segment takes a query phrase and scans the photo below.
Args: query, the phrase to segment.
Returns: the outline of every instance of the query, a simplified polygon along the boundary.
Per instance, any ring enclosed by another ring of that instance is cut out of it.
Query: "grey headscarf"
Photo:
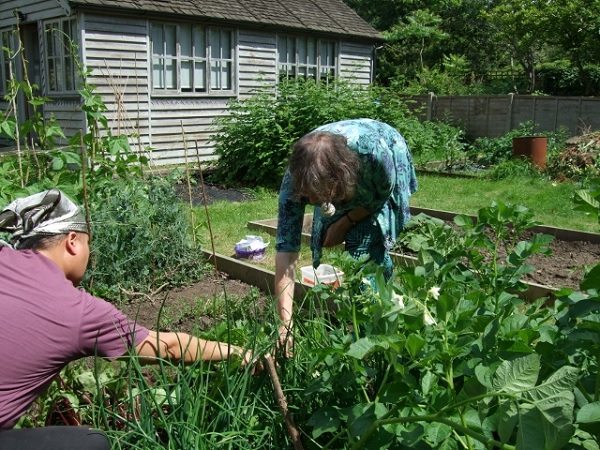
[[[52,189],[23,198],[17,199],[5,207],[0,213],[0,231],[11,232],[10,245],[17,250],[23,241],[34,236],[43,235],[54,235],[65,234],[72,231],[88,233],[88,227],[82,209],[74,203],[63,193],[57,189]],[[0,242],[0,246],[7,243]]]

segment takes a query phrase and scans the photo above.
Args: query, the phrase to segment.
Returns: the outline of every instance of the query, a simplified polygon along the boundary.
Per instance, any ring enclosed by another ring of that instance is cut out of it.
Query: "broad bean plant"
[[[522,276],[533,269],[525,260],[534,253],[548,253],[549,236],[535,236],[532,241],[519,241],[520,233],[536,224],[525,208],[497,203],[479,211],[476,219],[458,215],[453,227],[423,220],[415,233],[405,239],[413,245],[419,241],[418,263],[397,269],[394,279],[387,282],[375,267],[340,256],[338,264],[343,267],[348,281],[335,291],[325,287],[316,287],[314,294],[337,308],[337,326],[316,328],[310,320],[299,334],[304,336],[297,359],[310,361],[306,366],[307,389],[297,395],[297,401],[307,406],[307,429],[317,448],[414,449],[597,449],[600,438],[600,328],[599,265],[588,271],[579,292],[563,288],[552,297],[524,301]]]

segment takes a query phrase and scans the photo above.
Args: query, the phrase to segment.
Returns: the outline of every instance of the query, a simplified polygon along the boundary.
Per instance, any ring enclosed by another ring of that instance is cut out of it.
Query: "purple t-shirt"
[[[19,251],[0,246],[0,430],[10,429],[39,395],[45,391],[54,378],[67,363],[83,357],[97,355],[113,359],[125,354],[127,350],[143,341],[149,333],[147,329],[130,320],[111,304],[75,287],[53,261],[36,251],[28,250]]]

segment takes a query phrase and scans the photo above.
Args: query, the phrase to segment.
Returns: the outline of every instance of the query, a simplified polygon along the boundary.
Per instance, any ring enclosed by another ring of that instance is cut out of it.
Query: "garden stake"
[[[216,252],[214,244],[214,237],[212,231],[211,223],[210,219],[210,215],[208,211],[206,194],[203,176],[202,166],[201,168],[199,153],[199,149],[197,141],[193,141],[195,142],[196,153],[198,160],[198,167],[200,178],[200,183],[202,190],[203,201],[207,219],[207,222],[210,238],[212,250],[212,258],[215,270],[215,273],[218,273],[217,260],[216,256]]]
[[[193,244],[195,250],[197,247],[196,236],[195,229],[196,231],[195,218],[195,214],[194,214],[192,197],[191,186],[190,173],[188,159],[188,150],[187,141],[185,137],[185,131],[183,127],[183,123],[181,121],[181,127],[184,147],[186,178],[188,193],[188,197],[191,215],[191,220],[192,230],[195,230],[192,234]]]
[[[293,442],[295,450],[304,450],[301,442],[299,433],[289,412],[287,403],[277,373],[273,359],[270,355],[265,355],[263,359],[266,366],[273,385],[278,404],[278,405],[285,420],[286,426]]]

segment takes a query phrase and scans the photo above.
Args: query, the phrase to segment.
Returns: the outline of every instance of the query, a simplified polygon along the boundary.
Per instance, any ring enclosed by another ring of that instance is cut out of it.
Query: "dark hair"
[[[17,245],[18,249],[46,250],[54,246],[59,244],[68,234],[50,234],[46,235],[40,234],[25,239]]]
[[[289,162],[289,168],[293,182],[294,196],[299,197],[318,197],[319,203],[328,202],[340,202],[348,200],[353,196],[357,185],[360,163],[357,153],[349,149],[345,137],[334,133],[317,131],[309,133],[298,140],[292,147],[292,151]]]

